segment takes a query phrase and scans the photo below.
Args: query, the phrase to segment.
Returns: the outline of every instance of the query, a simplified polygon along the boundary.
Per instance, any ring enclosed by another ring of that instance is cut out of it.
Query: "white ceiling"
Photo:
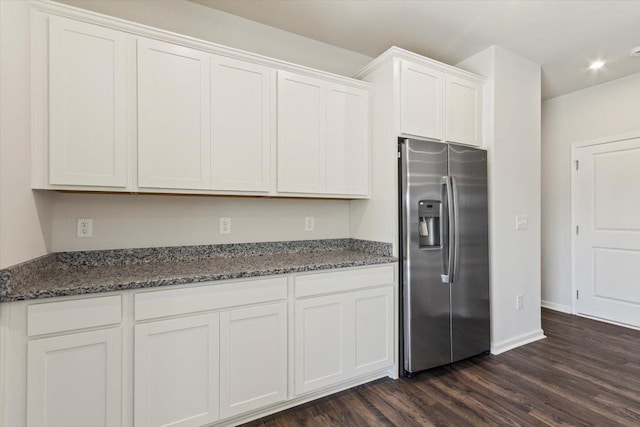
[[[284,30],[374,57],[394,45],[452,65],[494,44],[541,64],[543,75],[543,100],[635,73],[640,71],[640,57],[629,57],[632,47],[640,46],[640,0],[614,1],[531,1],[522,0],[482,1],[330,0],[191,0],[198,3]],[[596,72],[588,69],[589,62],[599,58],[606,62],[605,67]]]

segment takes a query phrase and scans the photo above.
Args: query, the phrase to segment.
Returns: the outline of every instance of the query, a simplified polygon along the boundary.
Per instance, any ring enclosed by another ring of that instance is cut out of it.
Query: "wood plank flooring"
[[[640,332],[544,309],[542,316],[546,339],[499,355],[480,356],[454,365],[425,372],[410,379],[402,378],[398,380],[384,379],[348,390],[247,424],[253,426],[470,426],[497,425],[532,426],[544,425],[609,426],[640,426]]]

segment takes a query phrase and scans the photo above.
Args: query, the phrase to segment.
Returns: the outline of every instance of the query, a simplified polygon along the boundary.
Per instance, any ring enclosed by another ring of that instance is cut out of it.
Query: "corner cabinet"
[[[368,91],[358,89],[288,72],[278,71],[278,192],[289,193],[322,193],[340,195],[366,196],[368,192],[369,178],[369,95]]]
[[[437,67],[401,59],[399,68],[400,108],[400,134],[410,137],[420,137],[439,141],[459,143],[476,146],[482,146],[482,94],[484,82],[480,79],[462,72],[455,75],[443,67]]]
[[[351,198],[367,198],[369,193],[369,84],[119,20],[80,11],[61,5],[34,2],[32,33],[32,101],[33,188],[87,191]]]

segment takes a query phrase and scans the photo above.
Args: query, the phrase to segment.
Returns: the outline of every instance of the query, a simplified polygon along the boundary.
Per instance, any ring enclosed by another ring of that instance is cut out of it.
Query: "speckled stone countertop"
[[[34,299],[152,287],[169,286],[200,282],[253,277],[389,263],[397,261],[391,254],[391,244],[351,239],[328,239],[305,241],[156,248],[55,253],[0,271],[0,302]]]

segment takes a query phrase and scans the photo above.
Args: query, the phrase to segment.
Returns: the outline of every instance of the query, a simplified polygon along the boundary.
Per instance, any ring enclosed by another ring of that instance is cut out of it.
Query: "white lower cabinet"
[[[295,302],[295,336],[294,340],[295,356],[295,395],[302,394],[381,369],[387,368],[393,364],[393,286],[375,288],[300,299]],[[349,282],[346,274],[345,279],[345,287],[353,286],[353,281]]]
[[[26,425],[30,427],[112,427],[121,426],[122,394],[122,343],[121,328],[113,328],[31,340],[27,346],[27,416]]]
[[[390,366],[393,361],[393,292],[391,286],[361,291],[354,293],[352,302],[354,313],[354,347],[355,351],[354,358],[355,364],[354,369],[355,376]]]
[[[302,300],[295,302],[295,393],[299,394],[314,390],[344,380],[349,376],[347,368],[349,356],[353,353],[353,349],[348,347],[351,342],[348,337],[353,335],[352,331],[347,330],[349,324],[344,317],[349,317],[347,295],[339,294]]]
[[[220,336],[220,410],[222,418],[236,415],[287,399],[287,304],[283,302],[264,306],[232,310],[221,313]]]
[[[219,313],[215,313],[165,320],[135,325],[134,402],[135,426],[142,427],[170,426],[175,427],[199,427],[215,421],[219,418]]]
[[[395,265],[386,265],[208,283],[192,286],[140,291],[125,291],[97,297],[66,297],[48,301],[19,301],[0,306],[0,354],[11,356],[0,364],[0,397],[0,426],[33,427],[196,427],[234,424],[281,409],[307,399],[306,393],[330,394],[339,388],[393,374]]]

